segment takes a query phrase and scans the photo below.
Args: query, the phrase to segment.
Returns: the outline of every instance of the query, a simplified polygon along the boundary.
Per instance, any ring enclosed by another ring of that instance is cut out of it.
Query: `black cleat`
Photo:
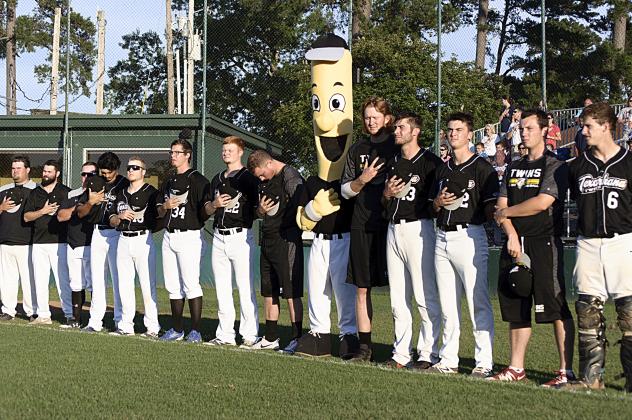
[[[330,334],[326,333],[321,334],[309,330],[309,333],[303,336],[298,339],[298,344],[295,350],[296,355],[297,354],[317,357],[330,356],[331,354],[331,341]]]
[[[352,358],[354,354],[358,351],[359,341],[357,335],[353,334],[345,334],[340,338],[339,353],[340,358],[344,360],[348,360]]]

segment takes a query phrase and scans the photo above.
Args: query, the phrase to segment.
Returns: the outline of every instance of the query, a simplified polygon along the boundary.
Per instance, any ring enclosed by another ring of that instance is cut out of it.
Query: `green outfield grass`
[[[165,343],[134,337],[119,337],[62,330],[56,324],[51,327],[29,327],[24,319],[0,324],[0,418],[113,418],[276,417],[299,418],[427,418],[431,417],[484,418],[628,418],[632,412],[632,398],[621,391],[623,380],[614,378],[621,371],[618,356],[619,347],[610,346],[606,376],[607,389],[602,392],[570,392],[542,389],[538,385],[550,378],[557,362],[551,326],[536,326],[529,350],[527,363],[529,382],[524,384],[498,384],[470,379],[467,375],[473,366],[473,342],[469,320],[463,322],[461,344],[461,375],[454,377],[440,377],[405,371],[391,371],[374,364],[347,364],[335,358],[313,360],[270,352],[256,353],[235,348],[219,348],[181,343]],[[375,318],[375,355],[378,362],[386,362],[390,353],[392,338],[392,322],[388,294],[379,293],[374,296]],[[217,323],[214,289],[205,289],[204,325],[202,332],[206,340],[212,337]],[[497,316],[495,350],[497,368],[508,362],[507,327]],[[608,337],[612,344],[621,336],[614,324],[615,317],[612,305],[607,305]],[[169,328],[168,299],[164,290],[159,290],[162,328]],[[287,342],[290,329],[284,305],[281,320],[282,345]],[[142,316],[137,316],[137,332],[143,331]],[[107,326],[112,325],[112,313],[107,312]],[[496,315],[499,307],[494,299]]]

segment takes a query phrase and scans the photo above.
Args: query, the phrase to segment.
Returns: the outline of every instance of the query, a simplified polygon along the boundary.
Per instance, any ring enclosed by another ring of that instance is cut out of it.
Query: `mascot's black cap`
[[[346,41],[342,38],[332,33],[321,36],[315,40],[311,47],[312,49],[321,48],[343,48],[349,50],[348,45]]]
[[[337,35],[331,33],[322,36],[315,40],[310,50],[306,54],[306,59],[312,61],[330,61],[335,62],[341,59],[344,55],[344,51],[349,49],[345,40]]]

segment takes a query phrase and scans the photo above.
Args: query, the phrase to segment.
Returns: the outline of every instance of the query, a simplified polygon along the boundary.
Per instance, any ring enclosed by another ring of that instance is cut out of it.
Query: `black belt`
[[[326,240],[341,239],[343,238],[343,233],[335,233],[331,234],[323,233],[317,233],[316,232],[315,237]]]
[[[98,230],[105,230],[114,229],[111,226],[107,225],[97,225]]]
[[[145,230],[141,230],[143,231],[121,231],[121,235],[127,237],[134,237],[146,234],[148,232]]]
[[[174,233],[185,232],[191,229],[184,229],[170,228],[166,228],[166,230],[170,233]]]
[[[391,223],[396,225],[399,224],[403,224],[410,223],[418,221],[418,218],[417,220],[409,219],[399,219],[397,220],[391,222]]]
[[[239,233],[243,231],[243,228],[241,227],[237,227],[239,228],[229,228],[223,229],[217,228],[217,232],[221,235],[229,235]]]
[[[443,231],[446,232],[450,232],[457,231],[461,229],[464,229],[468,227],[468,224],[464,223],[463,224],[445,225],[439,225],[438,228]]]

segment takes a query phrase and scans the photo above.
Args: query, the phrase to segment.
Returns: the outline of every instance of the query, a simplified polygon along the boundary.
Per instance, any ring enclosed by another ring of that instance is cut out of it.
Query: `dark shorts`
[[[386,258],[386,246],[387,228],[383,230],[368,232],[356,229],[351,229],[350,240],[350,256],[348,270],[347,282],[361,288],[379,287],[388,285]]]
[[[299,298],[303,296],[303,269],[304,263],[302,241],[300,233],[293,232],[289,235],[285,234],[277,236],[263,236],[261,244],[260,266],[261,282],[261,295],[265,297]]]
[[[508,280],[509,272],[513,263],[507,251],[506,240],[503,245],[500,257],[498,290],[501,313],[504,321],[514,323],[531,323],[531,308],[535,304],[535,323],[548,323],[558,320],[572,319],[572,315],[566,300],[563,259],[563,245],[560,237],[524,237],[524,252],[531,258],[531,267],[534,278],[532,296],[527,298],[518,297],[511,291]]]

